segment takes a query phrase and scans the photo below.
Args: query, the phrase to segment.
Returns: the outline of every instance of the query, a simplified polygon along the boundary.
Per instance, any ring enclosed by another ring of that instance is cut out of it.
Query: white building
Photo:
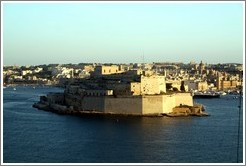
[[[30,70],[23,70],[21,73],[22,76],[24,76],[28,74],[32,74],[33,72]]]

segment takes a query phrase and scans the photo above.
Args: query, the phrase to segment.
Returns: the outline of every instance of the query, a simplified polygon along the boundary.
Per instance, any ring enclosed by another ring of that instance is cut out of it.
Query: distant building
[[[30,70],[23,70],[21,73],[22,76],[24,76],[28,74],[32,74],[33,72]]]
[[[218,90],[222,90],[233,89],[237,87],[238,83],[238,81],[232,80],[218,80],[217,87]]]
[[[93,69],[96,68],[92,65],[85,65],[83,70],[87,72],[91,72],[95,70]]]
[[[113,65],[109,66],[103,65],[99,66],[96,66],[94,72],[92,72],[92,76],[100,76],[105,75],[116,74],[124,72],[124,70],[120,67],[122,66]]]
[[[143,70],[141,69],[134,69],[127,71],[126,74],[131,75],[142,75],[143,74]]]
[[[176,89],[178,91],[182,90],[181,89],[181,80],[167,80],[166,82],[168,86],[169,87],[171,87],[167,89],[169,90],[175,90]]]
[[[202,82],[197,82],[197,90],[200,91],[204,91],[208,90],[208,86],[207,81],[200,81]]]
[[[185,83],[184,84],[188,86],[188,90],[190,91],[193,90],[204,91],[208,90],[208,85],[207,81],[201,81],[191,80],[187,80],[183,82]]]
[[[39,73],[39,72],[43,71],[43,68],[37,67],[34,71],[35,73]]]
[[[226,74],[223,76],[219,73],[218,72],[217,79],[217,83],[216,85],[218,90],[221,90],[234,89],[239,85],[240,85],[239,79],[238,81],[236,78],[232,77],[228,78]]]
[[[205,69],[205,64],[201,61],[198,68],[199,72],[199,74],[203,74],[203,72]]]

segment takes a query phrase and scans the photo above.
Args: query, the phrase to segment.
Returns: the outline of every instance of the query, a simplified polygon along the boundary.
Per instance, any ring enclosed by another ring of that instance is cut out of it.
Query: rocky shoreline
[[[181,105],[177,107],[173,108],[173,112],[165,114],[167,116],[172,117],[189,116],[209,116],[209,114],[205,112],[204,113],[205,109],[204,106],[200,104],[199,105],[189,106],[185,105]]]

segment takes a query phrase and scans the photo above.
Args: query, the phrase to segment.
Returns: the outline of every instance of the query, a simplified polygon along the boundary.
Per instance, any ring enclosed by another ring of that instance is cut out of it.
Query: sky
[[[211,63],[243,63],[243,42],[244,38],[243,25],[244,25],[243,18],[244,12],[242,3],[159,3],[142,3],[138,2],[132,3],[113,3],[115,2],[103,3],[61,3],[31,3],[2,3],[2,16],[3,20],[2,25],[3,35],[2,39],[3,43],[3,65],[33,65],[57,63],[61,64],[70,63],[137,63],[168,62],[182,62],[187,63],[191,61]]]

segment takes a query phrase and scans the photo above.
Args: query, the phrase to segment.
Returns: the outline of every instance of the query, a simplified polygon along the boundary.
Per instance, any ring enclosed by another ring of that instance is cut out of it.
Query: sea
[[[95,163],[101,164],[110,163],[164,163],[243,163],[243,107],[239,108],[240,98],[236,95],[225,95],[220,98],[208,99],[195,99],[194,102],[205,105],[205,110],[211,116],[203,117],[142,117],[120,116],[88,116],[62,115],[37,109],[32,107],[34,103],[39,101],[39,97],[50,92],[63,92],[65,89],[49,86],[18,86],[14,87],[8,87],[3,89],[3,108],[2,112],[3,120],[3,163]]]

